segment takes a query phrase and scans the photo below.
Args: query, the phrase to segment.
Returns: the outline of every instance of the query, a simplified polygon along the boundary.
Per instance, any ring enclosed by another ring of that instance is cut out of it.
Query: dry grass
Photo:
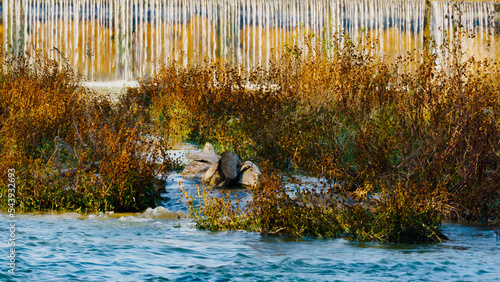
[[[153,144],[144,139],[145,134],[154,133],[146,124],[149,111],[143,107],[143,102],[137,93],[127,93],[117,105],[112,106],[109,101],[96,98],[85,89],[78,87],[79,77],[70,69],[46,58],[44,54],[39,53],[34,56],[6,57],[2,56],[2,65],[4,70],[0,76],[0,152],[2,156],[0,163],[0,200],[5,208],[7,201],[6,194],[7,169],[16,169],[17,203],[17,210],[43,210],[47,209],[93,211],[113,210],[118,211],[138,211],[156,205],[163,187],[158,179],[161,174],[172,169],[177,163],[165,156],[166,142]],[[144,153],[157,152],[149,158],[144,157]]]
[[[224,61],[209,62],[185,68],[175,64],[165,66],[154,78],[144,83],[143,87],[152,89],[153,108],[160,116],[173,111],[165,106],[175,103],[181,107],[180,114],[192,139],[201,142],[209,141],[221,148],[234,150],[244,158],[251,158],[269,171],[277,170],[288,173],[299,173],[326,179],[331,189],[338,193],[356,193],[364,201],[379,192],[385,199],[374,212],[366,211],[368,219],[379,230],[355,231],[357,237],[400,241],[398,233],[409,226],[416,226],[412,220],[430,228],[415,231],[413,239],[419,241],[426,237],[436,238],[440,216],[469,221],[485,221],[499,217],[500,193],[498,189],[499,163],[500,66],[494,61],[463,60],[459,43],[453,42],[449,44],[447,68],[437,67],[434,55],[423,64],[411,57],[399,58],[395,64],[386,64],[383,57],[374,56],[368,41],[354,43],[346,40],[347,44],[337,44],[333,58],[318,55],[305,57],[300,49],[292,47],[279,58],[273,58],[270,70],[256,68],[248,72]],[[300,207],[291,214],[313,215],[317,212]],[[298,222],[295,217],[279,213],[282,221]],[[319,46],[311,44],[308,54],[321,54]],[[201,209],[200,215],[222,204],[218,202]],[[276,228],[260,223],[259,230],[267,232]],[[216,216],[211,216],[208,225],[219,224]],[[305,232],[296,234],[324,234],[324,232]],[[332,222],[332,235],[337,232]],[[272,212],[265,210],[260,217]],[[354,215],[366,214],[356,210]],[[371,235],[361,235],[361,231]]]

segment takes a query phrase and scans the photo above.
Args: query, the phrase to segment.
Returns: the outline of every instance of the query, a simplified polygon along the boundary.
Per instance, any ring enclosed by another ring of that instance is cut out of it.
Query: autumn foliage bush
[[[147,125],[149,109],[143,107],[144,103],[136,93],[128,92],[115,104],[80,86],[81,78],[66,64],[48,59],[43,53],[27,54],[16,57],[6,54],[1,54],[3,70],[0,75],[0,173],[0,201],[3,207],[7,207],[7,169],[16,169],[16,206],[18,211],[43,210],[74,210],[90,212],[111,210],[118,211],[138,211],[157,205],[162,191],[161,175],[177,166],[176,162],[166,156],[166,141],[146,139],[151,130]]]
[[[412,232],[417,241],[424,237],[437,238],[437,228],[441,217],[472,221],[491,221],[499,216],[500,193],[498,188],[500,158],[499,160],[500,67],[496,61],[463,60],[460,43],[446,45],[448,57],[443,57],[439,49],[422,61],[411,56],[397,58],[396,63],[386,63],[385,58],[374,53],[368,40],[352,41],[341,35],[333,44],[334,51],[331,57],[322,56],[322,44],[308,44],[309,52],[302,52],[298,47],[290,48],[278,58],[272,58],[269,69],[255,68],[248,70],[222,60],[206,61],[202,64],[185,67],[175,63],[163,67],[153,79],[143,83],[143,87],[153,90],[152,108],[161,115],[173,113],[162,105],[172,105],[172,101],[179,105],[191,138],[201,143],[207,141],[215,143],[221,150],[231,149],[247,159],[252,159],[267,169],[322,178],[335,192],[359,195],[360,201],[380,194],[387,201],[377,206],[378,215],[372,211],[353,212],[360,215],[366,214],[374,229],[361,237],[398,241],[402,232]],[[290,223],[301,222],[293,214],[316,214],[314,209],[306,211],[306,206],[287,206],[287,216],[275,219]],[[289,229],[282,224],[268,225],[261,221],[261,230]],[[326,234],[323,232],[289,231],[290,234]],[[269,214],[281,214],[285,210],[281,207]],[[267,212],[260,215],[263,220],[269,216]],[[298,223],[307,230],[312,226]],[[334,225],[335,219],[327,219]],[[341,230],[356,230],[350,227]]]
[[[7,206],[6,192],[7,170],[15,167],[17,175],[17,206],[24,210],[54,209],[92,211],[135,211],[156,205],[161,193],[160,176],[178,166],[166,156],[166,150],[172,142],[188,139],[198,143],[213,142],[218,151],[233,150],[242,158],[257,162],[264,172],[262,182],[251,191],[252,201],[241,207],[228,198],[217,198],[200,191],[201,206],[195,205],[190,194],[189,210],[199,227],[213,230],[230,229],[246,229],[271,234],[336,237],[347,236],[368,240],[405,241],[438,241],[445,238],[438,230],[442,217],[472,221],[498,221],[500,200],[499,183],[500,139],[499,128],[500,66],[493,60],[463,60],[459,43],[443,46],[450,55],[444,58],[438,50],[422,60],[410,56],[397,58],[394,64],[374,52],[368,38],[353,42],[346,36],[338,36],[328,43],[333,51],[330,57],[323,56],[324,43],[312,40],[307,46],[307,52],[292,44],[278,57],[272,57],[268,68],[245,69],[222,58],[187,66],[174,62],[164,66],[152,77],[142,80],[139,88],[129,88],[116,105],[79,86],[79,77],[67,66],[48,59],[42,54],[15,57],[3,56],[0,84],[0,202]],[[293,175],[311,176],[321,180],[314,188],[300,186]]]
[[[279,235],[336,238],[341,236],[360,240],[402,242],[412,243],[419,242],[440,242],[448,239],[440,230],[441,223],[439,196],[435,194],[427,195],[417,188],[406,189],[398,185],[389,191],[385,189],[382,197],[363,201],[351,197],[347,194],[323,187],[299,184],[292,179],[284,177],[278,173],[266,174],[259,186],[250,189],[252,197],[250,201],[235,199],[230,192],[221,197],[212,195],[210,189],[198,190],[198,194],[193,196],[184,191],[190,216],[194,219],[198,228],[212,230],[248,230],[270,235]]]

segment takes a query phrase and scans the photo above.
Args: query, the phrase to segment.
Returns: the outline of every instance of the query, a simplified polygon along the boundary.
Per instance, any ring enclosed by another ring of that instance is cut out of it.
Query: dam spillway
[[[449,40],[453,26],[458,26],[469,35],[463,38],[464,50],[479,59],[488,57],[497,58],[499,46],[498,15],[500,11],[498,3],[488,2],[462,2],[432,1],[429,8],[424,0],[214,0],[3,0],[2,5],[2,31],[4,48],[16,54],[38,50],[48,53],[51,58],[61,60],[61,52],[73,67],[77,68],[91,81],[133,80],[152,73],[160,64],[175,61],[183,65],[200,63],[204,58],[224,58],[238,63],[247,69],[261,65],[267,68],[270,58],[279,54],[286,44],[294,44],[303,48],[308,36],[314,35],[314,40],[324,41],[324,52],[327,56],[333,51],[328,44],[338,34],[343,32],[356,41],[363,36],[368,36],[373,43],[375,52],[395,57],[409,53],[422,54],[425,11],[430,8],[430,31],[438,46]]]

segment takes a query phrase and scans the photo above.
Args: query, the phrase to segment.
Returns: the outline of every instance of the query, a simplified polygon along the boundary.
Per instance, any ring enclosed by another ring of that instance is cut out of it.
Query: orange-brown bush
[[[72,118],[72,109],[74,105],[78,78],[73,74],[72,70],[65,68],[59,69],[59,65],[54,61],[48,61],[42,54],[38,54],[34,57],[13,57],[6,61],[2,52],[2,67],[9,69],[1,75],[0,90],[2,94],[0,98],[0,116],[2,143],[4,147],[18,146],[17,150],[26,157],[37,157],[45,152],[40,151],[43,141],[52,141],[56,135],[66,136],[71,128]]]
[[[327,178],[328,183],[335,183],[337,192],[356,192],[369,195],[375,192],[399,196],[393,191],[406,189],[421,200],[406,205],[420,206],[426,195],[439,195],[439,201],[447,208],[439,211],[450,217],[462,220],[485,220],[499,217],[500,193],[497,185],[500,176],[499,163],[500,66],[494,61],[462,60],[459,43],[448,46],[451,56],[438,59],[445,63],[438,64],[437,52],[422,62],[410,56],[398,59],[394,64],[386,64],[383,57],[373,54],[369,41],[361,41],[355,44],[342,36],[334,44],[335,52],[329,59],[321,55],[304,57],[302,52],[289,52],[271,61],[269,71],[258,68],[247,71],[224,61],[209,62],[185,68],[176,64],[167,65],[151,80],[144,84],[154,94],[153,109],[162,112],[162,102],[172,106],[172,99],[181,105],[193,137],[200,142],[210,141],[225,149],[233,149],[245,158],[251,158],[260,163],[269,163],[280,170]],[[432,205],[424,221],[435,223],[437,205]],[[321,53],[321,45],[311,47],[308,54]]]
[[[447,239],[440,231],[439,197],[436,193],[425,194],[417,187],[405,187],[402,183],[392,189],[383,189],[383,196],[378,199],[363,200],[353,198],[348,194],[338,194],[334,190],[295,183],[294,179],[285,179],[277,173],[265,174],[260,184],[251,190],[252,198],[250,202],[244,203],[237,199],[232,199],[229,193],[223,197],[211,196],[209,190],[198,191],[197,199],[200,204],[195,206],[193,196],[185,192],[190,216],[194,218],[198,228],[212,230],[229,230],[240,229],[264,233],[297,236],[308,236],[334,238],[342,236],[363,240],[401,242],[440,242]]]
[[[35,210],[54,209],[92,211],[114,210],[119,211],[137,211],[156,205],[160,199],[161,185],[158,176],[175,167],[176,163],[165,155],[166,142],[144,137],[153,132],[146,124],[149,118],[149,112],[136,92],[127,92],[116,105],[79,86],[79,77],[68,67],[46,58],[43,54],[38,53],[33,57],[27,55],[5,59],[2,54],[4,71],[0,76],[0,152],[2,156],[0,163],[0,200],[4,208],[7,204],[6,191],[7,169],[16,169],[17,210]]]

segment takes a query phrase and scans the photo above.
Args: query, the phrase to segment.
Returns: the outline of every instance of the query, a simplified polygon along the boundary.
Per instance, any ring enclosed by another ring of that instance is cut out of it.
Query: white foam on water
[[[139,214],[139,217],[143,218],[160,219],[176,219],[181,217],[181,218],[186,216],[185,214],[179,211],[173,212],[169,211],[168,209],[161,206],[160,206],[153,209],[154,208],[149,208],[145,211],[143,213]]]
[[[96,214],[92,214],[88,215],[88,219],[91,220],[102,220],[109,219],[109,218],[108,214],[110,213],[106,214],[101,212],[102,213]]]
[[[146,209],[143,213],[139,213],[135,215],[130,215],[122,216],[118,218],[119,221],[136,222],[145,222],[155,220],[172,220],[186,217],[185,213],[178,211],[174,212],[170,211],[166,208],[159,206],[160,207]]]

